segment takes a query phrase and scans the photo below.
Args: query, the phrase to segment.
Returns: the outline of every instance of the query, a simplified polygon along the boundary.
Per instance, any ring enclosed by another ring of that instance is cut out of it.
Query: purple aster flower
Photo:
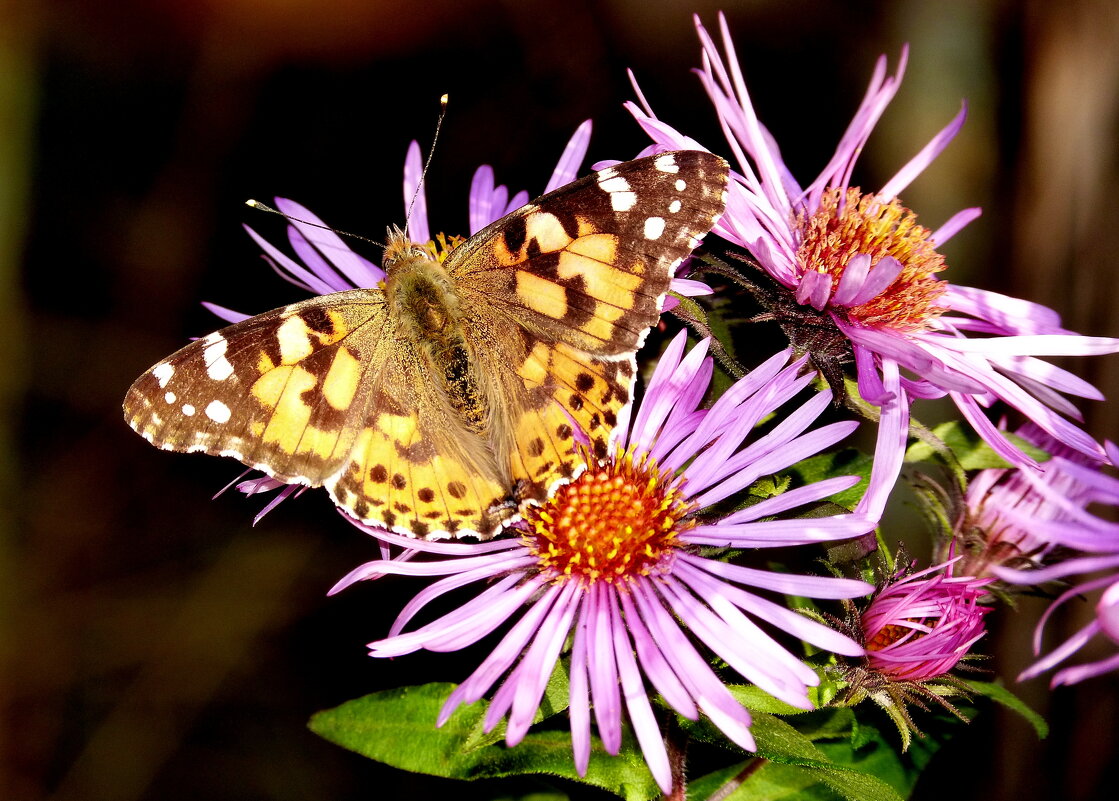
[[[1119,508],[1119,479],[1104,474],[1095,466],[1058,455],[1045,464],[1046,470],[1042,477],[1023,472],[1022,476],[1038,496],[1038,505],[1046,504],[1050,511],[1039,515],[1015,509],[1007,512],[1005,516],[1021,528],[1029,528],[1032,536],[1052,564],[1032,570],[1018,570],[996,566],[991,571],[1006,582],[1032,585],[1082,575],[1090,576],[1057,597],[1038,623],[1034,639],[1035,653],[1041,653],[1044,628],[1051,615],[1069,600],[1103,590],[1097,602],[1095,619],[1031,666],[1018,677],[1020,681],[1034,677],[1065,661],[1099,635],[1112,647],[1119,646],[1119,523],[1103,519],[1088,511],[1089,503]],[[1119,648],[1112,655],[1094,662],[1060,670],[1052,678],[1051,685],[1072,684],[1119,668]],[[1110,442],[1105,445],[1113,465],[1119,458],[1119,448]],[[1058,562],[1054,555],[1067,557]]]
[[[703,516],[712,505],[737,495],[756,481],[835,444],[857,426],[850,421],[808,429],[830,402],[830,393],[822,391],[759,433],[755,428],[813,381],[789,350],[776,355],[727,390],[708,411],[699,407],[713,376],[706,339],[685,355],[682,332],[662,355],[638,409],[618,424],[611,454],[602,461],[590,460],[576,478],[556,489],[544,504],[525,510],[518,537],[475,544],[414,541],[367,526],[364,530],[382,542],[409,547],[431,557],[428,561],[374,561],[351,572],[332,591],[387,573],[442,578],[418,594],[402,611],[386,638],[370,644],[372,656],[394,657],[420,650],[454,651],[473,644],[508,622],[513,624],[490,655],[448,698],[437,723],[443,724],[460,704],[476,702],[498,684],[484,721],[488,731],[508,717],[506,743],[516,745],[526,734],[566,641],[572,634],[569,712],[576,766],[582,774],[588,765],[592,714],[606,752],[619,752],[623,716],[628,719],[654,777],[666,794],[674,784],[667,753],[647,692],[651,686],[680,714],[695,720],[700,710],[740,747],[754,751],[750,714],[736,701],[696,647],[697,640],[756,686],[799,708],[812,708],[806,690],[820,679],[759,625],[759,621],[828,651],[853,656],[864,652],[852,639],[758,594],[758,589],[826,600],[866,595],[872,587],[859,580],[798,575],[741,566],[703,555],[704,548],[756,549],[829,542],[863,534],[875,525],[867,516],[847,514],[807,519],[776,519],[782,514],[857,484],[857,477],[832,478],[785,492],[717,519]],[[421,610],[447,591],[473,586],[476,595],[453,611],[408,631],[407,627]]]
[[[866,94],[827,166],[803,189],[785,166],[776,142],[758,120],[749,97],[724,17],[719,15],[725,58],[700,22],[696,22],[703,49],[702,84],[713,103],[740,171],[732,173],[727,210],[713,232],[742,248],[805,309],[828,321],[849,344],[862,398],[882,409],[874,473],[860,509],[877,516],[900,469],[907,437],[910,399],[950,396],[970,424],[1009,463],[1037,468],[1035,461],[1014,446],[982,411],[999,400],[1020,411],[1055,439],[1099,462],[1105,458],[1101,445],[1066,418],[1081,419],[1077,409],[1063,394],[1101,400],[1098,389],[1037,357],[1099,354],[1119,351],[1119,339],[1080,336],[1061,327],[1058,315],[1044,306],[978,289],[953,285],[936,277],[946,264],[937,249],[980,213],[977,208],[963,209],[933,232],[923,227],[897,197],[944,149],[964,123],[965,108],[877,192],[865,193],[850,184],[855,162],[880,117],[900,86],[906,58],[905,49],[895,75],[888,75],[885,57],[879,59]],[[626,104],[659,148],[702,147],[657,118],[638,90],[640,104]]]
[[[984,617],[992,608],[978,603],[993,578],[951,577],[947,565],[937,565],[907,576],[901,574],[877,593],[861,615],[861,627],[865,643],[867,664],[872,670],[895,681],[922,681],[937,678],[951,671],[985,633]]]

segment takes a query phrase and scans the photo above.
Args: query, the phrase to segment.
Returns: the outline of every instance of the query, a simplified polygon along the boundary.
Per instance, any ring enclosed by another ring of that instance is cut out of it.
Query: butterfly
[[[379,285],[318,296],[238,322],[185,346],[141,375],[129,389],[123,405],[126,421],[149,442],[163,449],[230,456],[283,482],[325,487],[336,504],[354,519],[418,538],[490,537],[516,519],[522,503],[542,500],[554,486],[574,476],[582,446],[601,459],[607,453],[611,432],[631,401],[636,352],[657,320],[674,271],[723,214],[729,167],[722,158],[702,151],[675,151],[617,164],[557,189],[487,226],[439,260],[429,246],[411,242],[400,230],[391,235],[382,261],[386,276]]]

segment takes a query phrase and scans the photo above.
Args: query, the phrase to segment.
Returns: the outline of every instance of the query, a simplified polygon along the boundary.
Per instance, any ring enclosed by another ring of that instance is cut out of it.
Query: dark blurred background
[[[465,233],[468,180],[479,162],[494,164],[499,181],[539,194],[569,134],[587,117],[596,123],[589,160],[632,157],[645,143],[620,104],[631,97],[624,70],[632,67],[659,115],[720,150],[718,128],[690,68],[700,63],[691,12],[714,27],[716,9],[725,8],[756,104],[798,176],[806,181],[824,164],[859,100],[878,55],[912,45],[905,86],[870,143],[855,181],[878,187],[968,100],[971,119],[947,152],[904,195],[931,228],[963,206],[983,205],[985,215],[946,247],[952,279],[1035,299],[1059,309],[1072,329],[1117,337],[1115,281],[1119,13],[1113,0],[966,2],[890,1],[614,2],[209,0],[86,2],[3,0],[0,4],[0,764],[0,797],[7,799],[233,799],[496,798],[544,788],[544,782],[454,784],[386,769],[322,741],[304,728],[310,713],[403,682],[464,679],[479,655],[371,661],[363,643],[384,635],[402,596],[419,585],[387,580],[325,598],[334,580],[375,555],[372,544],[336,516],[322,492],[311,492],[250,526],[258,501],[211,495],[240,471],[232,461],[157,453],[122,423],[119,404],[132,378],[192,337],[219,327],[200,299],[255,313],[302,297],[272,275],[241,228],[245,221],[279,241],[283,222],[243,207],[245,198],[295,197],[337,227],[376,238],[403,218],[401,167],[409,140],[429,144],[442,92],[452,103],[427,186],[435,229]],[[941,754],[915,796],[989,800],[1112,799],[1116,781],[1117,681],[1109,677],[1050,693],[1039,679],[1018,689],[1055,724],[1053,737],[1040,744],[1022,720],[998,713],[983,715]],[[1000,610],[987,644],[1000,674],[1010,679],[1029,662],[1028,639],[1041,604],[1026,603],[1020,615]],[[1074,369],[1119,399],[1119,357],[1073,361]],[[1089,408],[1087,426],[1097,437],[1119,437],[1119,403]],[[1092,606],[1084,603],[1056,623],[1066,633],[1081,625]]]

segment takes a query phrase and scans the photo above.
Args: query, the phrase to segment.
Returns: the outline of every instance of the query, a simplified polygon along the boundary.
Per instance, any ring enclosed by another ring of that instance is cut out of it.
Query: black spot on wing
[[[514,254],[519,253],[527,238],[527,223],[524,216],[515,216],[508,219],[502,234],[506,248],[509,252]]]
[[[323,306],[312,306],[299,312],[298,315],[303,322],[312,330],[328,336],[333,336],[335,332],[335,326],[334,321]]]

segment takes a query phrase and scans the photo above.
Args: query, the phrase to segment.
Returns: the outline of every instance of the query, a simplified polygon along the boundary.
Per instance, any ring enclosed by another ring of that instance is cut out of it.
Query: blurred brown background
[[[619,104],[630,97],[624,70],[632,66],[659,115],[714,146],[719,133],[690,68],[699,63],[691,12],[715,25],[712,2],[409,0],[194,0],[87,2],[4,0],[0,4],[0,652],[0,797],[7,799],[232,799],[487,798],[527,794],[543,782],[459,785],[391,771],[321,741],[304,728],[310,713],[368,692],[408,682],[464,679],[478,655],[373,661],[363,644],[384,634],[401,595],[419,585],[384,581],[324,598],[336,578],[375,555],[371,544],[333,514],[323,493],[310,493],[250,527],[258,503],[235,496],[209,497],[240,471],[231,461],[157,453],[124,426],[118,405],[131,379],[188,339],[218,326],[198,300],[259,312],[301,297],[272,275],[239,225],[246,221],[278,240],[283,225],[241,205],[247,197],[299,199],[336,227],[378,238],[388,224],[402,222],[401,169],[408,141],[430,142],[440,93],[450,92],[451,108],[427,187],[436,229],[463,233],[469,177],[478,162],[492,163],[503,183],[540,192],[569,133],[586,117],[596,122],[589,160],[630,157],[645,143]],[[904,198],[932,228],[963,206],[980,204],[986,214],[947,247],[952,279],[1022,295],[1058,308],[1072,329],[1117,337],[1115,211],[1119,13],[1112,2],[727,1],[725,7],[756,103],[799,177],[806,180],[824,163],[861,96],[877,55],[912,47],[906,84],[868,148],[856,180],[878,186],[969,99],[972,114],[961,136]],[[1055,725],[1043,744],[1013,715],[982,716],[942,754],[915,797],[1027,801],[1110,798],[1116,785],[1117,681],[1113,676],[1050,694],[1038,679],[1020,689]],[[1030,661],[1026,643],[1039,606],[1027,604],[1021,616],[999,612],[988,646],[1008,679]],[[1119,399],[1119,357],[1074,363],[1075,369]],[[1097,437],[1119,438],[1119,403],[1090,409],[1088,427]],[[1086,604],[1058,624],[1070,631],[1091,608]]]

